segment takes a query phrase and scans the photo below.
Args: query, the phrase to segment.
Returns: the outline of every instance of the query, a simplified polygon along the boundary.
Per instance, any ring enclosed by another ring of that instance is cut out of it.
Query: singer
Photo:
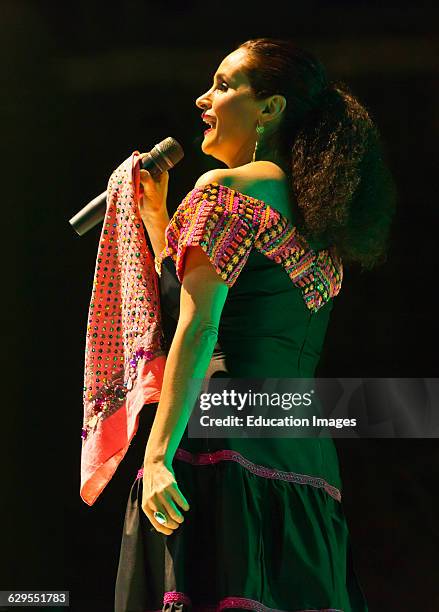
[[[222,59],[209,89],[195,100],[206,128],[201,150],[227,166],[203,174],[170,219],[167,212],[168,172],[153,180],[147,170],[140,170],[141,192],[139,210],[154,253],[163,313],[168,315],[166,361],[160,398],[154,409],[147,405],[141,410],[151,418],[143,462],[134,481],[127,505],[115,590],[115,612],[256,610],[261,612],[278,611],[362,612],[369,609],[355,571],[341,493],[342,487],[336,450],[332,438],[189,438],[187,425],[190,416],[189,381],[193,378],[312,378],[318,365],[334,301],[341,290],[345,265],[369,269],[384,261],[395,201],[393,180],[383,157],[378,130],[365,108],[343,83],[328,80],[325,68],[316,57],[288,40],[260,38],[246,41]]]

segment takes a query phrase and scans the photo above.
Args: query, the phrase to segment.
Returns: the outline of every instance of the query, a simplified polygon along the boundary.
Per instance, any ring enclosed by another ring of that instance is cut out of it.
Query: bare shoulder
[[[266,180],[288,180],[287,176],[283,170],[275,163],[267,160],[259,160],[243,165],[236,169],[242,177],[247,177],[249,181]]]
[[[208,184],[212,182],[217,182],[223,184],[223,180],[227,180],[228,174],[231,171],[228,169],[213,169],[206,172],[199,177],[195,184],[195,188],[203,186]]]
[[[257,199],[268,201],[283,199],[287,198],[288,188],[288,178],[282,169],[272,162],[264,160],[253,162],[235,168],[217,169],[210,170],[202,175],[196,182],[195,187],[199,187],[214,182],[221,184],[246,194]]]

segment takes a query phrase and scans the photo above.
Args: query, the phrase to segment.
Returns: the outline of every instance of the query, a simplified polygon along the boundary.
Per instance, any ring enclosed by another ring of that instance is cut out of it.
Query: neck
[[[277,146],[277,142],[273,140],[273,137],[271,137],[271,147],[268,139],[261,145],[263,146],[259,145],[256,153],[256,160],[261,160],[270,161],[274,163],[280,167],[288,177],[291,171],[289,159],[285,159],[283,155],[281,155],[279,147]]]
[[[276,152],[277,153],[256,155],[256,161],[262,160],[266,161],[270,161],[274,163],[280,167],[287,176],[289,176],[291,172],[291,169],[289,161],[285,160],[280,154]]]
[[[255,161],[271,161],[281,168],[288,177],[291,171],[290,164],[290,160],[286,159],[276,150],[260,147],[258,147]],[[250,154],[249,152],[244,153],[236,158],[230,163],[225,163],[229,168],[233,168],[242,166],[251,163],[253,155],[253,149]]]

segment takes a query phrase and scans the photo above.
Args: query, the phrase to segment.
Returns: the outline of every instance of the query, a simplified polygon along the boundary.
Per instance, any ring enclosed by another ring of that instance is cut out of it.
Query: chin
[[[212,157],[216,159],[220,162],[227,165],[223,158],[222,159],[221,154],[217,146],[210,142],[206,141],[206,138],[204,138],[201,144],[201,149],[203,153]]]
[[[211,143],[206,143],[203,141],[201,145],[201,149],[204,154],[216,157],[214,153],[215,149],[215,147],[213,147],[209,144]]]

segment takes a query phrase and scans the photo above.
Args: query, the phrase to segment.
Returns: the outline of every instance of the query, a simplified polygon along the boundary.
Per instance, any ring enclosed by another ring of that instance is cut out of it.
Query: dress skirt
[[[348,530],[338,489],[331,483],[317,475],[274,469],[270,465],[258,463],[236,450],[220,447],[227,446],[226,441],[210,440],[208,448],[204,439],[188,438],[187,427],[172,464],[178,486],[190,504],[189,511],[180,510],[186,519],[170,536],[154,530],[142,508],[142,465],[134,475],[125,516],[115,590],[115,612],[153,612],[168,611],[218,612],[228,610],[245,610],[295,612],[325,611],[330,612],[364,612],[369,609],[355,573]],[[316,441],[289,439],[292,454],[295,443],[312,444]],[[155,410],[145,406],[143,411],[148,410],[151,426]],[[256,440],[261,445],[267,440]]]

